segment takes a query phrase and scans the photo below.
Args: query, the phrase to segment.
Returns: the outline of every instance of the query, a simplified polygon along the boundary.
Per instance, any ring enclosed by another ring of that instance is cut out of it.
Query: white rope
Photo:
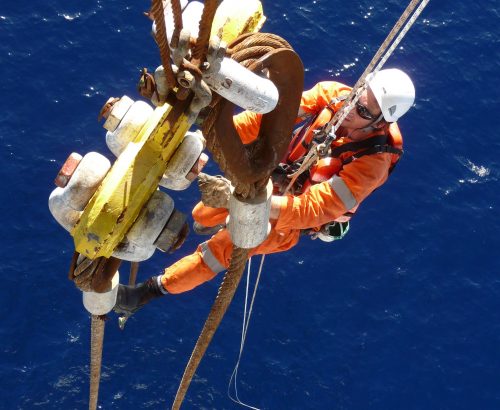
[[[246,286],[244,310],[242,330],[239,355],[228,385],[228,389],[227,393],[229,398],[234,402],[250,409],[256,410],[260,410],[259,408],[243,403],[239,397],[237,387],[237,379],[239,367],[243,352],[248,329],[259,282],[265,258],[265,255],[262,255],[258,273],[252,295],[250,305],[248,308],[248,302],[251,267],[251,257],[248,261],[248,264]],[[231,394],[231,387],[232,383],[234,386],[235,398]]]

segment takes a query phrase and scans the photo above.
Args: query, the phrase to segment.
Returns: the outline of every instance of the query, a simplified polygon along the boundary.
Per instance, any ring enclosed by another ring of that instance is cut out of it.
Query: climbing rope
[[[365,81],[368,74],[378,72],[382,67],[419,16],[430,0],[412,0],[396,23],[391,31],[388,35],[363,73],[354,86],[344,105],[334,116],[325,128],[324,132],[329,135],[334,124],[333,134],[335,133],[340,125],[348,114],[352,109],[367,85]]]
[[[375,74],[380,70],[417,19],[430,0],[412,0],[396,23],[391,31],[386,38],[365,70],[352,89],[341,109],[337,111],[331,120],[319,131],[319,135],[326,137],[322,144],[313,143],[308,154],[297,171],[290,176],[291,179],[285,192],[285,196],[294,184],[297,178],[314,164],[320,155],[318,151],[326,148],[336,139],[336,132],[349,113],[354,107],[356,103],[367,86],[366,81],[366,77],[371,73]]]
[[[251,267],[251,257],[248,261],[246,284],[245,299],[243,319],[242,332],[238,358],[229,381],[227,394],[232,401],[245,407],[255,410],[260,410],[257,408],[246,404],[241,401],[238,394],[237,385],[237,380],[239,367],[244,348],[245,343],[254,303],[265,258],[265,254],[262,254],[261,260],[255,283],[249,308],[247,310],[249,291]],[[231,396],[230,389],[233,382],[235,397]]]
[[[225,275],[213,305],[205,323],[201,333],[197,341],[185,370],[172,406],[172,410],[179,410],[188,388],[205,352],[213,337],[234,295],[234,292],[240,282],[250,250],[236,247],[234,247],[229,268]]]

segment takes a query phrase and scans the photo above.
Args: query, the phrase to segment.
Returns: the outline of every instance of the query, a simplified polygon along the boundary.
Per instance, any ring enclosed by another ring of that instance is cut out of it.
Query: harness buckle
[[[319,239],[325,242],[331,242],[342,239],[348,233],[350,226],[349,221],[343,222],[338,222],[334,221],[323,225],[320,230],[316,232],[310,233],[311,239]]]

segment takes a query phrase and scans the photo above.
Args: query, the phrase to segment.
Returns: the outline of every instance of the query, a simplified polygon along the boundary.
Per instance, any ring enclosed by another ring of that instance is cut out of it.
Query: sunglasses
[[[368,120],[375,120],[377,117],[370,113],[366,106],[365,106],[358,102],[356,102],[356,110],[358,115],[362,118]]]

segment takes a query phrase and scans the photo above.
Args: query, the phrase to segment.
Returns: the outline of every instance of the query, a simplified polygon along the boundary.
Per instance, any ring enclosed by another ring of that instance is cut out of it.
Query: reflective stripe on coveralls
[[[226,269],[216,258],[208,246],[208,241],[207,241],[200,244],[201,251],[202,255],[202,258],[206,265],[216,274],[221,272],[225,270]]]
[[[352,193],[341,177],[334,175],[328,182],[332,188],[344,204],[345,208],[349,210],[356,206],[357,202]]]
[[[212,270],[204,256],[202,244],[197,249],[194,253],[183,258],[165,270],[161,278],[161,282],[164,288],[170,293],[181,293],[190,290],[203,283],[215,277],[217,273]],[[276,222],[273,222],[271,231],[267,239],[260,245],[252,250],[251,255],[260,254],[267,254],[286,251],[296,245],[299,240],[300,230],[286,230],[276,231],[275,226]],[[229,233],[226,229],[222,229],[209,239],[205,244],[207,249],[217,262],[216,265],[221,266],[223,271],[229,266],[231,255],[233,245]],[[216,270],[220,269],[215,266],[212,267]]]

